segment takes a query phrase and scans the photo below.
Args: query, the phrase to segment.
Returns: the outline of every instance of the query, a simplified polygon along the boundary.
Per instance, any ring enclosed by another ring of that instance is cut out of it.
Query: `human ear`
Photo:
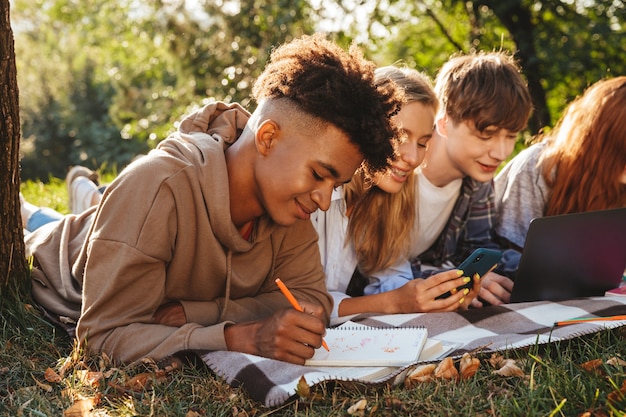
[[[255,144],[258,152],[263,155],[267,155],[271,149],[274,145],[279,133],[280,129],[278,125],[274,120],[269,119],[262,122],[257,129],[255,133]]]
[[[447,132],[447,128],[448,118],[447,113],[436,119],[435,126],[435,128],[440,136],[442,136],[447,137],[448,133]]]

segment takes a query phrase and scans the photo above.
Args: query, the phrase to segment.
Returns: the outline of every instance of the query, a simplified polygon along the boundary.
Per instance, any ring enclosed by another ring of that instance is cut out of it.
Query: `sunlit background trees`
[[[22,126],[22,179],[63,177],[69,165],[80,164],[99,169],[120,169],[136,155],[148,151],[170,132],[182,115],[210,100],[237,101],[251,108],[250,93],[252,83],[263,67],[272,47],[302,34],[324,31],[345,46],[355,40],[379,66],[402,61],[433,76],[448,56],[458,51],[505,49],[517,53],[532,92],[536,111],[528,128],[531,134],[555,121],[566,103],[591,83],[608,76],[626,74],[626,6],[622,0],[547,0],[543,1],[511,0],[471,1],[445,0],[257,0],[249,1],[227,0],[114,0],[13,0],[10,24],[14,30]]]

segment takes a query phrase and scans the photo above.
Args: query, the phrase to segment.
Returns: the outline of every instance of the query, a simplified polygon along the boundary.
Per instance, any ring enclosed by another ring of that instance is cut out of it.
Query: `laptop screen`
[[[558,301],[571,298],[604,295],[605,291],[618,286],[626,267],[626,208],[615,209],[537,218],[531,221],[511,297],[511,302],[550,300]]]

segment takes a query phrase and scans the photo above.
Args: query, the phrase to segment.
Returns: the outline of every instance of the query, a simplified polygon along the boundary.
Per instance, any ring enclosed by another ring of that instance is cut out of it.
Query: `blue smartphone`
[[[472,281],[462,286],[457,287],[457,291],[461,291],[466,288],[471,289],[473,285],[473,278],[476,273],[481,277],[495,268],[502,257],[502,252],[498,250],[482,248],[478,248],[471,253],[457,268],[464,272],[463,276],[470,277]],[[451,293],[447,292],[436,298],[438,299],[450,297]]]

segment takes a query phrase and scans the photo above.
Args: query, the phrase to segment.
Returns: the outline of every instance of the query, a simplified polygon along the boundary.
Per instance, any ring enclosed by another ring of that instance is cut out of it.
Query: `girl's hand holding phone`
[[[496,267],[502,256],[501,251],[490,249],[480,248],[473,251],[471,255],[466,258],[458,267],[459,270],[463,271],[463,275],[472,278],[472,280],[462,286],[456,288],[456,291],[449,291],[437,297],[439,299],[448,297],[454,293],[466,289],[472,289],[474,286],[474,280],[476,277],[480,278],[492,271]]]

